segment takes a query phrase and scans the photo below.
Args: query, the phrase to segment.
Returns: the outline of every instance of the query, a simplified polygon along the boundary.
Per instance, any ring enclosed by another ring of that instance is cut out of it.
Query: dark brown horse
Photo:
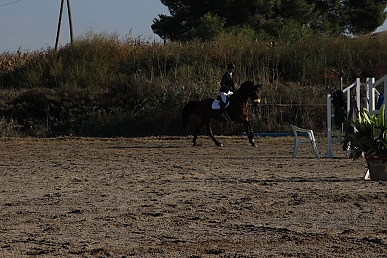
[[[210,120],[212,119],[224,122],[234,121],[243,124],[249,140],[252,146],[257,146],[254,142],[253,131],[250,123],[248,119],[248,113],[247,102],[249,98],[253,101],[254,107],[258,107],[260,100],[260,85],[254,85],[254,82],[250,81],[245,81],[240,87],[230,98],[230,103],[226,109],[227,116],[222,116],[220,109],[212,109],[213,98],[209,98],[199,101],[191,101],[186,105],[184,107],[182,112],[183,126],[186,127],[188,123],[188,118],[190,114],[194,114],[201,120],[194,132],[193,145],[195,146],[200,129],[205,126],[208,134],[217,146],[224,146],[215,139],[211,129]]]

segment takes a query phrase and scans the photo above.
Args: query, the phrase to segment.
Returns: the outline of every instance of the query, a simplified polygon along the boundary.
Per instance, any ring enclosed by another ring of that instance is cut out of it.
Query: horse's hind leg
[[[207,121],[206,125],[207,133],[217,146],[224,146],[221,143],[216,140],[213,134],[212,129],[209,123]]]
[[[217,146],[224,146],[221,143],[216,140],[212,132],[212,129],[208,121],[206,122],[201,121],[195,130],[193,140],[193,146],[195,146],[197,145],[196,141],[201,128],[204,126],[206,127],[207,133],[209,136],[214,142]]]
[[[197,138],[201,128],[204,126],[204,123],[201,121],[197,127],[194,132],[194,136],[192,142],[194,147],[195,146],[197,145],[196,140],[197,142]]]

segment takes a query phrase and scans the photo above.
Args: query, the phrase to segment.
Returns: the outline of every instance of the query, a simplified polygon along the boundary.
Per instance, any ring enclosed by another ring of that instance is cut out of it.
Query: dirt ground
[[[387,257],[387,183],[362,180],[367,167],[364,159],[355,161],[346,158],[338,142],[334,146],[335,158],[315,159],[310,145],[303,143],[297,158],[292,159],[293,137],[271,138],[256,138],[258,147],[254,148],[249,145],[246,137],[218,137],[225,147],[216,147],[209,138],[203,136],[198,139],[199,146],[191,147],[191,137],[160,137],[107,139],[85,138],[27,139],[0,139],[0,257],[232,257]],[[319,138],[318,143],[320,154],[324,157],[326,150],[326,138]]]

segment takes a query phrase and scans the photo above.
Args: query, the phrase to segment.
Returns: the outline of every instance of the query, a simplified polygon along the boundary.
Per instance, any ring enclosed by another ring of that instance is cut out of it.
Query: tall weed
[[[195,40],[183,43],[173,42],[165,43],[127,36],[121,39],[117,34],[97,34],[90,32],[56,52],[51,49],[30,53],[4,53],[0,55],[0,86],[1,90],[0,109],[3,115],[3,132],[9,135],[9,128],[17,128],[18,133],[37,136],[73,135],[96,136],[130,136],[168,134],[174,135],[188,133],[180,128],[180,113],[184,104],[191,100],[217,96],[221,77],[227,63],[235,63],[237,85],[249,79],[263,84],[260,112],[250,114],[253,127],[258,131],[290,131],[289,123],[322,131],[326,128],[326,95],[340,87],[339,79],[331,69],[341,69],[345,70],[344,85],[351,84],[357,76],[363,80],[370,76],[378,78],[387,73],[387,46],[386,35],[368,36],[353,38],[305,38],[289,41],[268,41],[256,40],[245,33],[233,33],[225,34],[213,41],[203,42]],[[214,122],[214,131],[219,134],[235,134],[245,130],[239,125],[222,125]],[[195,126],[191,122],[190,129]]]

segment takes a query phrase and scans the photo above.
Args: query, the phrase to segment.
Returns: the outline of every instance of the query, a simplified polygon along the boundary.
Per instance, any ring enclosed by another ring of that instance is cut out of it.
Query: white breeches
[[[220,92],[220,95],[223,103],[227,103],[228,97],[229,97],[234,93],[231,91],[227,92]]]

